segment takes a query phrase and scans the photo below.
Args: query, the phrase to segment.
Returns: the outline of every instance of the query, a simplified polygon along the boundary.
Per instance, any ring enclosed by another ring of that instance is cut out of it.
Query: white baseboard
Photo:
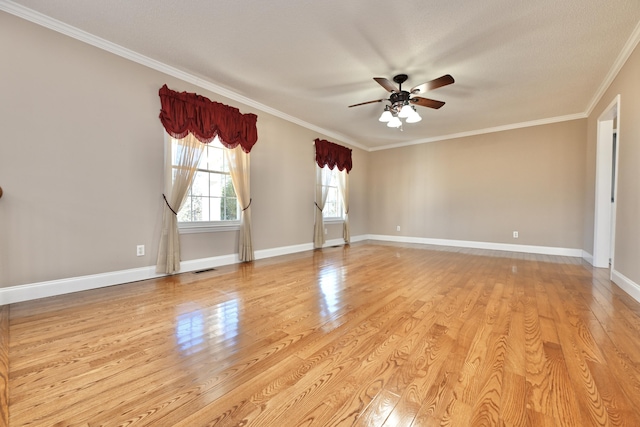
[[[182,273],[203,270],[238,263],[240,262],[238,254],[228,254],[230,255],[225,255],[200,259],[181,261],[180,266],[180,270],[177,274]]]
[[[93,289],[166,276],[163,274],[157,274],[155,265],[138,268],[62,279],[15,286],[0,289],[0,305],[9,304]],[[197,271],[202,269],[213,268],[238,262],[238,256],[234,254],[217,257],[185,261],[181,262],[181,272]]]
[[[255,251],[255,259],[261,259],[301,252],[312,250],[314,249],[313,243],[306,243],[297,245],[282,247],[268,249]],[[323,248],[337,246],[343,246],[345,243],[343,238],[327,240],[323,246]],[[370,239],[367,235],[361,235],[359,236],[355,236],[351,238],[351,242],[353,243]]]
[[[617,285],[624,291],[637,301],[640,302],[640,285],[636,283],[621,273],[614,269],[612,269],[611,274],[611,281]],[[593,266],[593,255],[583,250],[583,254],[582,258],[586,261]]]
[[[75,292],[104,287],[125,283],[148,279],[163,276],[155,273],[155,266],[149,266],[140,268],[76,277],[21,285],[4,288],[0,288],[0,305],[8,304]]]
[[[62,279],[14,286],[0,289],[0,305],[9,304],[104,287],[166,276],[155,272],[155,266],[149,266],[140,268]],[[180,267],[180,273],[190,272],[239,263],[239,258],[237,254],[231,254],[214,257],[182,261]],[[261,259],[305,251],[313,250],[313,243],[303,244],[255,251],[255,259]],[[333,239],[326,242],[324,247],[340,245],[344,244],[344,239]],[[356,236],[351,241],[359,241],[366,240],[367,236]]]
[[[583,253],[582,249],[524,245],[484,242],[456,240],[425,238],[401,236],[381,235],[369,235],[369,240],[375,240],[405,243],[410,243],[432,245],[494,250],[516,252],[552,255],[572,257],[582,257]]]
[[[155,266],[149,266],[140,268],[76,277],[9,287],[0,289],[0,305],[8,304],[121,284],[165,276],[155,272]],[[508,251],[577,257],[585,257],[586,252],[576,249],[466,241],[381,235],[359,235],[351,238],[352,243],[368,240],[373,240],[471,248]],[[181,273],[201,270],[239,263],[238,254],[230,254],[221,256],[185,261],[181,262]],[[313,250],[313,243],[295,245],[255,251],[255,259],[261,259]],[[640,301],[640,287],[621,275],[621,281],[626,281],[624,286],[619,284],[624,290],[628,288],[633,291],[626,291]],[[342,238],[329,240],[325,243],[324,247],[345,245]],[[625,285],[630,283],[634,285]]]
[[[640,285],[634,282],[621,273],[613,269],[612,274],[612,281],[633,298],[640,303]]]
[[[254,255],[256,260],[268,258],[296,253],[301,252],[313,250],[314,248],[312,243],[306,243],[302,244],[282,247],[273,248],[261,250],[255,250]]]
[[[583,250],[582,258],[587,262],[593,266],[593,255]]]

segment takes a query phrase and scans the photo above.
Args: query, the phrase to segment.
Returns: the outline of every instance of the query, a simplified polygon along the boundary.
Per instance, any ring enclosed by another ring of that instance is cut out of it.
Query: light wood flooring
[[[202,274],[191,273],[21,303],[0,308],[0,342],[9,356],[0,351],[0,387],[8,379],[8,396],[0,393],[0,416],[12,426],[452,426],[640,426],[640,305],[608,280],[608,270],[592,269],[581,259],[367,242],[225,267]]]

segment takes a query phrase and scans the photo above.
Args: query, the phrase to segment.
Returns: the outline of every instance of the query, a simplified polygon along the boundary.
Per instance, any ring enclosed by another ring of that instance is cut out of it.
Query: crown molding
[[[609,87],[620,71],[640,41],[640,22],[639,22],[616,59],[603,81],[594,95],[585,112],[586,116],[590,116],[596,106],[600,101]]]
[[[439,136],[416,140],[395,144],[371,148],[369,151],[376,151],[397,148],[414,145],[418,145],[427,143],[459,138],[517,129],[568,121],[587,118],[586,113],[577,113],[570,115],[560,116],[537,120],[518,123],[482,129]]]
[[[365,151],[371,152],[452,139],[567,121],[585,118],[589,116],[640,41],[640,22],[635,28],[610,70],[594,95],[585,112],[476,130],[415,140],[376,147],[367,147],[342,134],[317,126],[227,89],[214,83],[131,50],[18,4],[8,0],[0,0],[0,10],[34,23],[137,63],[238,102],[300,126],[338,140]]]
[[[146,56],[77,28],[8,0],[0,0],[0,10],[70,37],[139,64],[179,79],[261,111],[267,113],[321,134],[339,140],[362,150],[369,151],[369,148],[364,146],[342,134],[322,128],[280,111],[204,79]]]

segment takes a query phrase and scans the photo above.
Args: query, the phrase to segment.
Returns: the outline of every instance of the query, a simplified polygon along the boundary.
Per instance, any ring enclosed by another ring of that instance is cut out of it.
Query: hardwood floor
[[[8,320],[9,316],[9,306],[5,305],[6,306],[0,306],[0,426],[8,426],[8,392],[9,382],[8,378],[9,364],[9,324]]]
[[[368,243],[263,260],[200,274],[191,273],[10,305],[9,317],[9,425],[14,426],[424,426],[640,426],[640,305],[608,280],[608,271],[590,268],[579,259],[483,251]]]

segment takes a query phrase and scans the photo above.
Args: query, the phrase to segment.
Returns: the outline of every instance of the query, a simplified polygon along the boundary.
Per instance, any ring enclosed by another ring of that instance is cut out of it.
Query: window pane
[[[237,199],[230,176],[228,172],[228,167],[224,153],[224,149],[217,138],[205,146],[196,172],[186,200],[178,214],[178,222],[211,221],[239,220]],[[181,146],[172,139],[172,158],[175,164],[180,154]],[[173,168],[173,180],[177,173],[177,168]]]
[[[214,171],[220,172],[224,171],[223,164],[224,153],[223,153],[222,149],[217,148],[213,147],[208,147],[209,151],[209,162],[208,169]]]
[[[219,197],[212,197],[210,200],[211,206],[211,210],[210,221],[219,221],[222,219],[220,213],[221,215],[222,199]]]
[[[331,179],[329,185],[329,186],[333,187],[337,187],[338,186],[337,179],[337,175],[336,171],[338,170],[337,167],[333,169],[335,170],[329,170],[331,175]]]
[[[179,162],[178,159],[182,156],[182,150],[185,148],[174,140],[172,140],[172,149],[171,151],[172,155],[171,157],[172,161],[172,165],[176,165],[180,163]]]
[[[220,149],[224,149],[225,148],[221,143],[218,137],[219,136],[216,136],[213,141],[209,144],[211,147],[215,147]]]
[[[323,211],[323,217],[331,218],[340,216],[340,213],[338,211],[338,193],[337,188],[331,186],[328,190],[327,197]]]
[[[208,147],[205,146],[201,155],[197,169],[209,170],[208,169]]]
[[[222,215],[224,220],[237,220],[238,218],[237,199],[233,198],[224,198],[224,214]]]
[[[191,188],[191,194],[198,196],[209,196],[209,173],[205,172],[198,171],[195,175]]]
[[[325,209],[323,210],[325,218],[326,217],[337,217],[336,204],[335,200],[329,200],[325,205]]]
[[[232,180],[230,175],[224,175],[224,186],[222,195],[225,197],[231,197],[235,198],[237,197],[234,189]]]
[[[324,174],[331,178],[327,187],[327,197],[323,211],[323,218],[342,218],[343,214],[342,199],[338,187],[338,174],[339,172],[337,168],[331,169],[326,167],[322,169]]]
[[[210,191],[209,195],[218,197],[222,196],[224,180],[224,175],[216,173],[209,173],[209,185]]]
[[[191,197],[188,197],[179,212],[177,216],[178,222],[182,222],[191,221],[192,209],[192,201]]]
[[[205,214],[207,203],[207,199],[202,197],[195,196],[191,198],[191,210],[192,208],[191,215],[192,221],[201,221],[206,220],[204,216]]]

